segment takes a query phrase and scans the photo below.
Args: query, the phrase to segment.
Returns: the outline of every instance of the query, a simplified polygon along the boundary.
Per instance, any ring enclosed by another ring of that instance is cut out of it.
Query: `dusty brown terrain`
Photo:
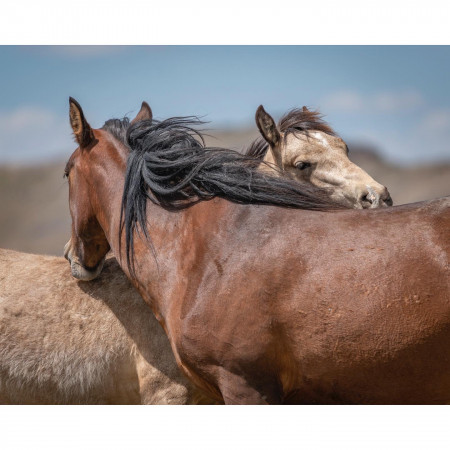
[[[49,165],[24,168],[0,168],[0,247],[35,253],[44,253],[58,255],[62,255],[62,250],[70,234],[70,218],[68,206],[68,184],[62,177],[65,162],[60,162]]]
[[[62,249],[70,234],[70,217],[68,207],[68,189],[66,181],[62,177],[65,161],[60,161],[52,164],[22,168],[14,168],[0,167],[0,247],[29,252],[62,255]],[[396,205],[450,195],[450,163],[441,165],[401,168],[389,164],[367,149],[349,145],[350,149],[350,158],[368,172],[378,181],[388,187]],[[208,138],[208,144],[218,146],[229,146],[236,149],[241,149],[258,135],[256,131],[242,130],[236,130],[225,132],[214,132],[216,139]]]

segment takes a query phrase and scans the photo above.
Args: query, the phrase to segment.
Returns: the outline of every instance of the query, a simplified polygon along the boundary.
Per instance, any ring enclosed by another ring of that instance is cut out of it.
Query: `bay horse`
[[[213,402],[192,386],[178,369],[166,335],[151,311],[126,277],[114,258],[107,258],[101,277],[89,283],[72,279],[66,260],[61,257],[27,254],[0,248],[0,404],[195,404]]]
[[[2,281],[0,311],[0,403],[45,404],[71,404],[118,403],[171,404],[206,403],[212,402],[192,386],[179,372],[166,337],[153,315],[123,273],[114,258],[107,260],[101,277],[91,284],[66,278],[68,270],[62,258],[27,254],[0,249],[0,277]],[[145,119],[152,120],[152,112],[147,103],[143,102],[141,109],[132,123]],[[120,136],[121,120],[109,122],[109,131]],[[328,152],[320,158],[339,157]],[[29,282],[17,283],[18,278]]]
[[[291,110],[280,119],[277,127],[272,117],[265,110],[261,104],[256,111],[255,120],[262,137],[254,141],[246,151],[247,155],[262,159],[266,164],[261,165],[262,170],[273,170],[280,175],[290,177],[301,183],[310,183],[321,188],[326,188],[330,190],[330,196],[333,200],[351,208],[375,208],[393,205],[392,199],[386,187],[378,183],[366,172],[351,161],[348,156],[349,152],[346,144],[324,120],[318,111],[311,111],[306,107]]]
[[[79,146],[66,165],[73,233],[64,250],[74,277],[89,280],[98,276],[107,250],[113,250],[121,266],[166,331],[177,363],[190,380],[209,395],[228,404],[301,403],[446,403],[450,401],[450,360],[445,357],[450,341],[449,227],[450,223],[450,198],[391,208],[346,210],[332,203],[323,190],[262,172],[254,160],[234,152],[203,147],[192,130],[192,120],[176,118],[154,123],[148,120],[138,121],[126,129],[127,140],[115,138],[107,129],[91,129],[78,102],[70,99],[70,120]]]

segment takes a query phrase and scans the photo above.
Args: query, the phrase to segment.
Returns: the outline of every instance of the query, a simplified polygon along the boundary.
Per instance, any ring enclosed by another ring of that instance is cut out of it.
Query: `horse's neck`
[[[207,252],[208,245],[214,239],[214,235],[222,223],[221,217],[226,216],[230,207],[236,206],[218,198],[207,202],[202,202],[189,208],[175,212],[170,212],[148,201],[147,206],[147,228],[151,241],[150,245],[142,236],[135,233],[134,258],[136,273],[135,285],[143,297],[151,306],[158,320],[167,317],[174,301],[183,298],[188,287],[189,282],[201,268],[200,262]]]
[[[196,247],[201,246],[210,229],[209,224],[214,223],[221,211],[227,207],[228,202],[220,201],[202,202],[192,207],[176,212],[170,212],[150,202],[147,203],[147,226],[150,242],[140,233],[134,233],[134,261],[135,277],[131,276],[127,263],[124,233],[119,237],[121,204],[124,182],[124,169],[127,154],[110,163],[107,168],[96,171],[94,180],[96,203],[98,205],[97,218],[120,265],[145,300],[149,303],[158,319],[165,316],[170,304],[171,299],[177,297],[183,289],[189,273],[193,269],[198,252]]]

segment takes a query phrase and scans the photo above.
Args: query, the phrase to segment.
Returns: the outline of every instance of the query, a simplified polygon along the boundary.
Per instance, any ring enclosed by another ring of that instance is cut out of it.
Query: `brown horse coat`
[[[450,361],[447,357],[450,345],[450,295],[449,256],[450,198],[373,212],[348,212],[330,213],[282,211],[276,208],[232,205],[221,200],[191,207],[177,220],[161,217],[154,208],[149,216],[153,242],[157,244],[162,284],[154,288],[156,267],[150,264],[139,241],[136,259],[139,263],[138,283],[145,298],[159,314],[174,348],[180,365],[193,380],[211,392],[217,387],[227,403],[291,402],[350,403],[450,403]],[[169,263],[179,261],[174,270]]]
[[[151,238],[152,248],[141,234],[135,233],[134,254],[135,272],[134,283],[167,332],[177,362],[191,380],[207,392],[228,403],[329,402],[353,403],[450,403],[450,360],[447,356],[450,343],[450,291],[449,268],[450,246],[450,198],[387,209],[331,212],[303,211],[270,206],[240,205],[216,198],[175,212],[148,201],[144,225]],[[75,276],[90,278],[98,273],[102,259],[110,245],[129,276],[119,237],[120,213],[128,149],[104,130],[91,130],[95,138],[87,147],[77,136],[80,147],[72,156],[68,167],[73,233],[65,251]],[[142,188],[142,174],[134,174],[137,187]],[[82,115],[78,105],[72,101],[71,108]],[[83,116],[80,134],[88,125]],[[272,179],[266,179],[267,188],[272,190]],[[145,175],[151,177],[151,166]]]
[[[68,269],[60,259],[35,255],[28,255],[0,250],[0,273],[4,278],[0,293],[3,307],[0,323],[4,333],[0,340],[0,401],[18,403],[187,403],[210,400],[203,399],[179,373],[167,341],[149,310],[143,303],[114,260],[108,260],[105,267],[107,274],[91,284],[64,279]],[[140,112],[133,122],[151,118],[152,114],[149,106],[144,102]],[[367,174],[364,184],[376,183]],[[320,123],[309,120],[310,125],[318,127]],[[324,154],[321,159],[331,159],[330,154]],[[28,309],[30,302],[38,307]],[[334,163],[338,159],[339,155],[333,155]]]
[[[64,258],[20,253],[0,248],[0,404],[183,404],[209,401],[194,388],[179,371],[166,336],[150,310],[129,282],[113,257],[107,260],[104,267],[105,274],[90,283],[74,280]]]

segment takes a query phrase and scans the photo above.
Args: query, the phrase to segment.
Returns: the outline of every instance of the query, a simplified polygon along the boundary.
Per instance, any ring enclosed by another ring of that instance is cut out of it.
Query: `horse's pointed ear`
[[[266,141],[274,148],[280,141],[281,137],[279,132],[273,119],[264,109],[262,105],[260,105],[257,110],[255,116],[256,123],[259,130]]]
[[[75,138],[80,147],[87,147],[91,144],[94,139],[94,134],[91,127],[85,119],[83,111],[81,107],[77,101],[71,97],[69,97],[69,102],[70,108],[69,112],[70,122]]]
[[[306,113],[309,112],[308,108],[305,106],[303,106],[302,111]]]
[[[153,115],[150,107],[147,102],[143,101],[140,110],[136,116],[131,122],[131,124],[133,124],[139,121],[146,120],[152,120]]]

